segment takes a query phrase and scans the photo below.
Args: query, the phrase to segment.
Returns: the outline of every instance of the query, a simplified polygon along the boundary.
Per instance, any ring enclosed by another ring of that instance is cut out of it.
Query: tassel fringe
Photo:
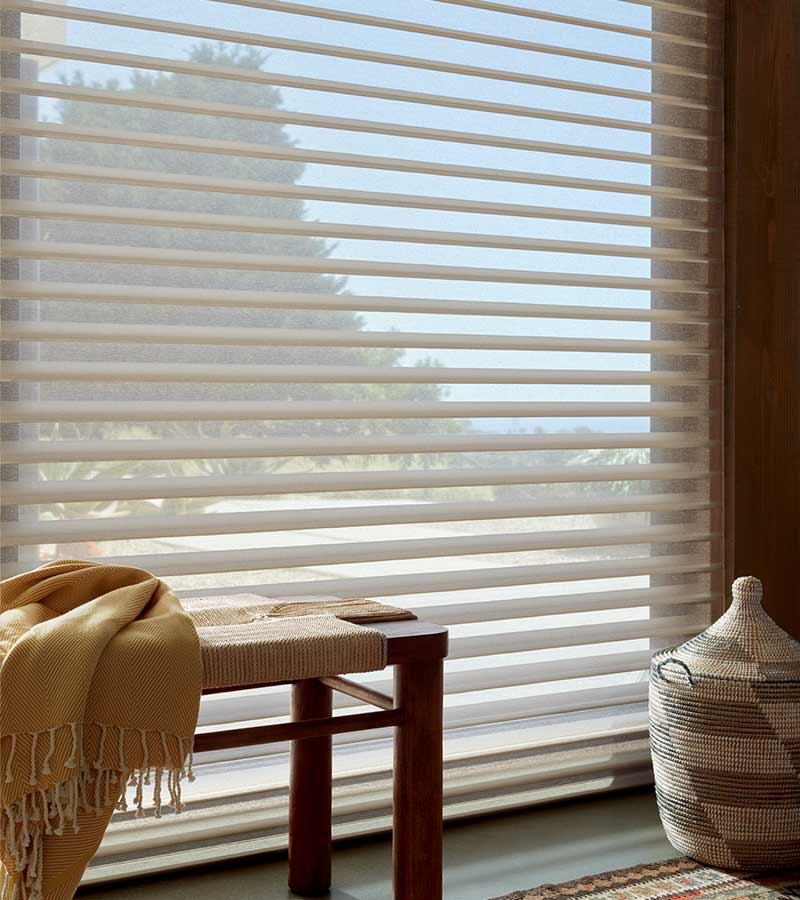
[[[116,810],[127,810],[126,786],[136,787],[134,801],[137,819],[144,817],[144,785],[151,785],[154,816],[160,819],[163,805],[171,806],[177,814],[182,811],[182,780],[195,780],[192,768],[192,739],[163,733],[127,729],[134,736],[139,737],[137,751],[127,756],[142,756],[141,766],[126,766],[126,729],[113,725],[99,725],[99,748],[97,758],[90,764],[84,759],[83,726],[79,723],[68,723],[63,726],[32,734],[12,734],[8,743],[8,755],[0,760],[0,774],[7,784],[14,781],[15,761],[20,755],[30,759],[30,768],[24,776],[31,791],[12,803],[0,806],[0,855],[12,861],[13,872],[0,862],[0,900],[43,900],[44,836],[61,835],[71,828],[74,834],[79,832],[79,814],[83,812],[99,815],[102,806],[109,803],[114,793],[119,797]],[[68,778],[46,788],[42,786],[50,772],[59,730],[71,737],[71,749],[65,768],[77,771]],[[119,765],[109,767],[103,757],[106,743],[115,739]],[[166,776],[166,800],[162,797],[162,785]],[[38,756],[43,756],[42,765],[37,767]]]

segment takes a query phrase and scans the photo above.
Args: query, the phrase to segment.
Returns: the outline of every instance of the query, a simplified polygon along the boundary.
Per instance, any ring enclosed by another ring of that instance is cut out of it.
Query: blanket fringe
[[[177,814],[183,810],[181,782],[185,779],[193,781],[191,739],[170,734],[98,724],[99,740],[97,759],[88,764],[84,755],[82,723],[67,723],[60,727],[37,733],[9,735],[7,758],[0,761],[0,771],[9,783],[15,756],[20,754],[25,742],[29,743],[30,773],[27,780],[31,790],[13,803],[0,805],[0,855],[12,861],[13,872],[0,862],[0,900],[43,900],[44,836],[61,835],[69,828],[79,834],[79,813],[86,812],[98,815],[115,793],[119,798],[115,809],[128,810],[126,786],[136,787],[134,801],[137,819],[144,817],[144,785],[152,785],[152,798],[155,818],[161,818],[163,805],[171,806]],[[52,758],[59,731],[66,731],[71,738],[71,749],[65,768],[77,771],[72,776],[44,789],[39,779],[51,773]],[[110,767],[103,758],[106,743],[115,740],[118,760]],[[142,765],[134,767],[126,766],[126,751],[128,756],[142,755]],[[165,777],[167,800],[163,798],[162,787]],[[159,765],[152,765],[151,757],[158,759]],[[40,754],[43,758],[41,766],[37,765]],[[45,752],[37,755],[37,748]]]

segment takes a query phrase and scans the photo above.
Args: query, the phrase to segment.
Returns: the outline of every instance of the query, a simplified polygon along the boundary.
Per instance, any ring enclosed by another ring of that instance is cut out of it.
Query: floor
[[[638,790],[600,798],[571,802],[451,825],[445,831],[444,900],[484,900],[546,882],[558,882],[629,865],[665,859],[677,855],[663,836],[652,790]],[[284,900],[295,897],[286,887],[286,856],[274,855],[258,860],[217,866],[182,874],[82,891],[78,896],[91,900],[206,900]],[[333,858],[335,887],[328,900],[388,900],[391,896],[390,869],[391,849],[388,837],[336,845]]]

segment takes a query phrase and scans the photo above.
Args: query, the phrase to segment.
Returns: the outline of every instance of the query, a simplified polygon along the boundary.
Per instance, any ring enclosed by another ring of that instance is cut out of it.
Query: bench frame
[[[332,735],[394,726],[393,851],[393,900],[442,900],[442,750],[443,660],[447,656],[448,636],[446,628],[412,620],[368,624],[387,636],[387,665],[394,667],[394,699],[337,675],[292,682],[291,722],[199,734],[195,739],[195,752],[200,752],[292,740],[289,823],[289,886],[297,895],[316,896],[327,894],[331,883],[331,843]],[[378,708],[374,711],[333,717],[333,691],[339,691]],[[213,694],[270,685],[237,685],[205,691]]]

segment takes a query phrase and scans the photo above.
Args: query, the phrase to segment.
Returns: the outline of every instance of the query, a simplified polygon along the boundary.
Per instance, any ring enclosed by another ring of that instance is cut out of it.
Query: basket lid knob
[[[733,584],[732,591],[733,605],[740,607],[760,608],[762,606],[763,592],[763,587],[761,581],[757,578],[753,576],[744,576],[736,579]]]
[[[800,644],[774,622],[762,605],[762,585],[760,579],[750,576],[736,579],[732,588],[733,601],[727,611],[701,634],[674,649],[663,651],[656,656],[657,665],[666,659],[687,665],[696,684],[704,677],[710,676],[748,682],[790,682],[794,685],[800,684]]]

